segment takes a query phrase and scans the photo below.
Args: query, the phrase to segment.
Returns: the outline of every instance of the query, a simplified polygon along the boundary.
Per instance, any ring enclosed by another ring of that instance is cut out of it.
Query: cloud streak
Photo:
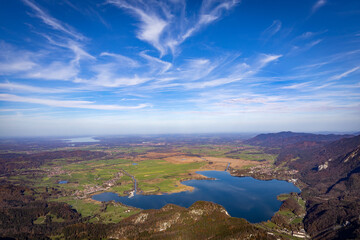
[[[360,51],[358,47],[358,30],[354,24],[358,18],[354,15],[333,14],[336,10],[320,12],[323,18],[331,17],[336,24],[325,22],[319,25],[317,19],[310,17],[331,1],[313,0],[304,11],[301,1],[283,5],[271,16],[260,16],[254,13],[257,9],[247,4],[240,6],[239,0],[205,0],[195,1],[187,0],[106,0],[96,1],[60,2],[54,1],[48,4],[44,1],[21,0],[24,6],[19,8],[11,4],[1,4],[15,13],[7,16],[12,24],[0,23],[0,29],[4,37],[0,44],[0,100],[4,110],[0,116],[15,116],[19,118],[33,116],[55,118],[63,115],[70,121],[78,117],[86,119],[90,115],[97,119],[101,116],[109,116],[109,122],[115,122],[114,116],[124,119],[124,126],[134,121],[147,122],[148,115],[159,128],[168,123],[172,130],[175,123],[181,125],[184,119],[191,125],[199,116],[205,119],[203,123],[208,123],[208,116],[215,123],[230,121],[229,131],[233,131],[232,126],[240,126],[243,119],[252,119],[245,124],[266,123],[269,116],[281,116],[274,122],[283,129],[283,117],[293,121],[305,116],[323,123],[338,115],[340,125],[345,126],[343,119],[350,119],[359,112],[360,99],[358,77],[360,70]],[[261,0],[261,7],[265,6],[266,0]],[[330,2],[335,7],[341,3]],[[237,5],[243,9],[235,12]],[[101,114],[90,110],[102,110]],[[349,7],[341,4],[344,11]],[[299,12],[294,19],[294,10]],[[222,22],[230,14],[234,15]],[[271,44],[263,44],[271,39]],[[101,15],[95,16],[97,10]]]
[[[22,51],[15,48],[13,46],[2,41],[0,41],[0,75],[5,75],[20,72],[28,71],[32,69],[37,65],[33,59],[37,57],[36,54],[32,53],[28,51]]]
[[[46,94],[59,93],[72,92],[76,89],[57,88],[53,88],[37,87],[23,84],[8,82],[4,82],[6,83],[0,83],[0,89],[6,89],[12,91],[26,92],[37,93],[42,93]]]
[[[317,0],[317,2],[313,5],[312,10],[313,14],[315,12],[322,7],[327,3],[327,0]]]
[[[24,97],[10,94],[0,94],[0,101],[15,102],[27,103],[44,105],[52,107],[73,108],[85,109],[100,110],[109,110],[109,111],[113,110],[117,111],[118,110],[131,110],[140,109],[150,106],[147,104],[140,104],[136,106],[130,106],[110,105],[94,104],[94,102],[88,101],[78,101],[62,100],[58,100],[39,98]]]
[[[62,22],[46,13],[45,11],[32,1],[30,0],[22,0],[25,4],[31,8],[35,13],[35,16],[40,19],[47,25],[54,29],[62,32],[66,34],[79,40],[84,40],[85,38],[82,34],[78,33],[71,27],[63,23]]]
[[[221,18],[224,12],[228,11],[236,6],[241,1],[237,0],[225,0],[220,2],[211,0],[211,1],[204,0],[196,16],[188,17],[186,14],[186,5],[185,1],[171,1],[167,2],[155,1],[147,1],[146,4],[142,1],[114,0],[107,0],[107,3],[126,10],[132,13],[140,22],[137,34],[137,38],[146,42],[147,42],[160,52],[160,56],[163,56],[167,54],[169,50],[174,54],[176,53],[178,46],[202,28]]]
[[[336,75],[330,78],[329,80],[339,80],[346,77],[352,73],[358,71],[360,68],[360,67],[356,67],[354,68],[353,68],[349,70],[338,75]]]
[[[272,24],[262,33],[262,39],[263,37],[264,41],[267,41],[273,36],[280,31],[280,30],[282,26],[282,22],[279,20],[274,20]]]
[[[206,80],[199,82],[183,84],[188,88],[198,88],[215,87],[223,85],[240,81],[244,79],[252,77],[259,73],[262,69],[272,62],[276,61],[283,56],[281,55],[276,55],[262,54],[250,65],[246,63],[239,63],[234,65],[232,70],[229,75],[225,76],[215,79],[210,80]]]

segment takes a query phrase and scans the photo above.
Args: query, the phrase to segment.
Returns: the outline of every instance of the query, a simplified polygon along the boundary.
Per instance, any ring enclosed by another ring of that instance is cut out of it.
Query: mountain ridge
[[[304,133],[298,132],[285,131],[277,133],[272,133],[260,134],[250,139],[244,141],[243,143],[256,146],[269,147],[282,148],[290,146],[294,144],[297,144],[301,142],[306,142],[316,144],[316,145],[334,141],[344,138],[353,137],[353,135],[346,134],[342,135],[333,134],[329,134],[323,135],[325,134]]]

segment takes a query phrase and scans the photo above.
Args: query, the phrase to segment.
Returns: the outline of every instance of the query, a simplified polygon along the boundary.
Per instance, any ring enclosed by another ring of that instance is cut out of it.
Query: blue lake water
[[[197,173],[199,173],[210,178],[216,178],[216,180],[191,180],[182,182],[182,184],[194,187],[196,190],[170,194],[156,195],[146,195],[136,194],[131,198],[118,196],[116,193],[108,192],[95,195],[91,198],[99,201],[109,201],[114,200],[130,206],[145,209],[158,209],[170,203],[185,207],[189,207],[195,202],[200,200],[209,201],[222,205],[232,217],[244,218],[253,223],[269,220],[280,207],[281,202],[277,200],[277,195],[282,193],[299,192],[301,191],[291,183],[284,181],[276,180],[264,181],[255,179],[251,177],[233,177],[228,172],[222,171],[202,171]]]
[[[61,180],[63,181],[59,181],[58,184],[67,184],[69,182],[65,180]]]
[[[77,143],[92,142],[99,142],[99,140],[97,140],[92,137],[74,137],[76,138],[72,138],[64,139],[64,140],[69,142],[72,143]]]

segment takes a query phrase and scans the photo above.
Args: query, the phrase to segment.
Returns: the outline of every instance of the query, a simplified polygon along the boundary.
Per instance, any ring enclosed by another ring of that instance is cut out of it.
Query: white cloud
[[[0,41],[0,75],[4,75],[21,72],[25,71],[30,70],[36,66],[37,65],[33,59],[34,58],[36,58],[36,54],[32,53],[28,51],[20,50],[13,47],[13,46],[2,41]]]
[[[56,56],[55,61],[50,61],[46,58],[50,57],[53,58],[54,54],[53,52],[46,50],[47,51],[32,52],[18,49],[9,44],[0,41],[0,50],[2,53],[0,56],[0,75],[10,75],[22,78],[31,78],[47,80],[71,80],[77,76],[81,69],[80,60],[95,60],[95,58],[82,49],[78,43],[71,41],[65,44],[56,42],[49,38],[55,46]],[[63,51],[63,47],[70,50],[74,53],[73,57],[68,51]]]
[[[329,64],[329,62],[319,62],[317,63],[311,64],[298,66],[293,68],[294,70],[305,69],[305,70],[310,69],[314,69],[319,68],[325,65]]]
[[[183,34],[177,36],[168,41],[167,45],[170,47],[173,53],[176,51],[176,47],[182,43],[188,38],[207,25],[221,18],[223,10],[229,10],[236,6],[241,0],[226,0],[218,2],[219,1],[208,0],[210,1],[203,0],[199,14],[198,19],[187,28],[186,29]]]
[[[144,14],[141,15],[142,21],[145,23],[139,28],[141,28],[140,32],[138,34],[138,38],[145,41],[149,42],[151,44],[160,51],[162,55],[164,55],[166,51],[160,43],[160,37],[168,23],[161,19],[154,16],[151,16]]]
[[[82,34],[78,33],[69,26],[55,18],[54,18],[48,14],[42,9],[40,7],[30,0],[22,0],[24,3],[34,10],[35,14],[36,17],[40,18],[43,22],[49,26],[54,29],[62,32],[75,38],[79,40],[84,40],[85,38]]]
[[[118,64],[110,62],[110,63],[101,64],[93,65],[91,69],[95,72],[94,77],[88,79],[78,78],[80,77],[75,78],[74,82],[81,83],[92,86],[99,86],[111,88],[121,87],[128,86],[132,86],[144,83],[152,79],[151,77],[140,77],[136,74],[122,73],[118,73],[119,70],[123,70],[125,68],[119,68]]]
[[[140,53],[140,56],[147,60],[150,67],[150,71],[151,73],[155,73],[162,74],[168,71],[172,66],[173,65],[169,62],[164,61],[158,58],[151,56],[147,54],[144,51]]]
[[[308,85],[312,84],[312,82],[305,82],[303,83],[299,83],[286,86],[280,88],[285,89],[303,89],[305,87],[310,86]]]
[[[128,9],[138,17],[141,22],[140,29],[137,34],[138,38],[149,43],[155,47],[156,49],[160,51],[161,55],[165,54],[166,50],[160,43],[160,38],[165,28],[169,23],[161,17],[155,13],[153,9],[150,9],[140,1],[136,3],[134,2],[128,2],[125,0],[108,0],[107,2],[116,6],[120,8]],[[159,4],[152,2],[150,4],[159,6]]]
[[[14,73],[28,70],[32,69],[32,68],[37,65],[33,62],[28,60],[23,60],[19,59],[18,61],[8,62],[0,62],[0,75],[3,74]]]
[[[202,4],[200,14],[201,12],[199,24],[207,24],[221,17],[222,11],[225,10],[229,10],[235,6],[241,1],[237,0],[231,0],[219,1],[213,0],[209,0],[207,1],[203,1]],[[206,16],[205,18],[202,16]]]
[[[175,70],[171,76],[175,76],[177,79],[181,79],[184,81],[192,81],[201,79],[209,75],[215,69],[219,66],[220,63],[216,62],[212,62],[211,60],[203,58],[199,58],[195,59],[189,59],[185,62],[186,63]]]
[[[301,47],[297,46],[293,46],[293,47],[288,54],[290,55],[297,54],[308,51],[309,50],[323,41],[322,39],[317,39],[319,40],[315,40],[308,43]]]
[[[327,2],[327,0],[317,0],[317,1],[313,6],[312,11],[314,12],[318,10],[320,8],[324,6]]]
[[[282,22],[279,20],[274,20],[272,24],[266,29],[264,31],[262,34],[262,38],[266,41],[268,40],[274,35],[278,32],[279,32],[282,26]]]
[[[360,69],[360,67],[357,67],[353,68],[345,72],[338,75],[336,75],[330,78],[329,80],[339,80],[345,77],[346,77],[352,73],[355,72]]]
[[[157,74],[161,74],[171,67],[171,63],[166,62],[157,58],[148,55],[144,52],[140,52],[140,56],[147,60],[149,64],[144,64],[128,57],[118,54],[106,52],[102,52],[96,62],[91,64],[89,68],[92,73],[92,77],[87,78],[83,78],[76,76],[73,82],[85,84],[89,86],[100,86],[108,88],[113,88],[138,85],[147,82],[154,78]]]
[[[60,47],[58,51],[60,51],[60,48],[67,49],[71,51],[74,55],[72,60],[71,62],[75,64],[80,64],[81,59],[82,60],[95,60],[97,59],[86,51],[84,49],[81,43],[78,42],[68,38],[59,38],[55,40],[55,38],[49,36],[49,35],[41,33],[40,35],[47,39],[50,44],[56,46],[56,47]]]
[[[49,66],[44,65],[40,66],[24,74],[23,77],[36,79],[53,80],[63,80],[65,81],[70,80],[77,76],[78,72],[79,74],[79,69],[73,64],[68,64],[60,62],[52,62]]]
[[[253,104],[269,104],[281,101],[284,100],[280,97],[266,96],[259,96],[255,95],[253,96],[241,97],[237,98],[233,98],[221,101],[223,102],[222,103],[231,104],[235,104],[252,105],[253,107]]]
[[[166,55],[169,49],[174,54],[175,54],[179,45],[203,27],[221,18],[223,12],[227,11],[234,7],[240,1],[236,0],[212,1],[203,1],[199,11],[195,16],[187,17],[186,12],[186,3],[183,1],[171,1],[167,2],[163,1],[147,1],[146,3],[140,0],[135,1],[125,0],[107,0],[108,3],[127,10],[134,14],[140,20],[139,29],[136,35],[139,39],[149,43],[160,52],[160,56]]]
[[[254,65],[256,65],[258,69],[260,69],[265,66],[271,62],[278,60],[278,59],[283,56],[281,55],[277,55],[265,54],[261,54],[256,64]]]
[[[139,77],[136,75],[132,77],[119,77],[110,82],[103,82],[102,81],[101,86],[110,87],[129,86],[132,86],[142,84],[152,79],[144,77]]]
[[[307,46],[306,44],[306,49],[308,49],[314,46],[320,44],[318,43],[322,42],[322,39],[320,39],[310,42]]]
[[[250,65],[246,63],[242,63],[238,64],[232,66],[232,71],[226,76],[208,80],[198,82],[182,84],[188,88],[197,88],[214,87],[231,83],[240,81],[246,78],[252,77],[259,73],[260,71],[270,63],[275,61],[279,59],[282,55],[260,54],[258,58]]]
[[[305,32],[299,36],[294,39],[296,40],[304,40],[309,39],[322,34],[326,33],[329,30],[322,30],[324,31],[312,32]]]
[[[0,94],[0,101],[17,102],[37,104],[49,106],[53,107],[74,108],[86,109],[103,110],[124,110],[139,109],[144,108],[150,106],[146,104],[140,104],[136,106],[128,106],[110,105],[94,104],[94,102],[88,101],[80,101],[62,100],[58,100],[39,98],[24,97],[10,94]]]
[[[6,82],[4,83],[0,83],[0,89],[7,89],[11,91],[27,92],[38,93],[59,93],[70,92],[74,91],[74,89],[56,88],[52,88],[38,87],[22,84],[14,83],[10,82]]]
[[[73,58],[69,61],[69,57],[63,54],[58,54],[58,58],[53,62],[49,63],[46,65],[38,63],[38,66],[27,73],[23,76],[41,79],[50,80],[69,80],[76,77],[80,70],[80,60],[96,60],[96,58],[83,49],[83,47],[80,41],[87,40],[85,36],[75,30],[70,26],[53,17],[38,5],[31,0],[21,0],[34,11],[34,16],[42,20],[45,24],[58,31],[63,35],[59,36],[55,34],[38,32],[40,35],[47,39],[49,43],[57,47],[68,49],[74,54]],[[60,49],[58,49],[59,53],[60,53]]]
[[[67,49],[68,48],[73,51],[73,52],[75,56],[73,60],[73,62],[78,64],[80,60],[85,59],[95,60],[96,58],[85,51],[78,43],[71,41],[69,41],[67,45]]]
[[[139,67],[140,65],[137,61],[125,56],[118,54],[106,52],[102,52],[100,55],[100,56],[106,56],[114,58],[120,65],[119,67],[126,67],[126,68],[130,67],[132,68]]]
[[[297,38],[302,39],[307,39],[312,37],[316,34],[313,32],[306,32],[304,33],[300,36]]]

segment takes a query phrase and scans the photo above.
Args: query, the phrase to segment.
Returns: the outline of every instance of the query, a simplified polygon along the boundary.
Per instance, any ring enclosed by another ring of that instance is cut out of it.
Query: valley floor
[[[101,229],[113,229],[123,224],[132,216],[140,216],[145,211],[114,202],[100,202],[92,200],[92,195],[104,192],[114,192],[121,196],[133,195],[135,190],[139,194],[152,195],[192,190],[193,188],[180,183],[185,180],[207,178],[195,172],[209,170],[229,171],[233,176],[250,176],[262,180],[277,179],[290,181],[301,189],[309,187],[299,176],[299,171],[284,164],[275,161],[282,152],[279,147],[250,145],[236,141],[220,141],[213,143],[192,143],[186,142],[162,143],[156,142],[141,142],[130,144],[106,143],[71,144],[75,146],[49,146],[44,149],[27,146],[22,149],[5,149],[0,152],[1,159],[0,180],[4,191],[2,209],[10,209],[2,213],[3,219],[20,205],[29,206],[20,210],[26,219],[25,223],[21,225],[15,215],[8,228],[2,223],[3,237],[29,233],[34,238],[50,236],[48,232],[54,232],[53,239],[57,239],[77,237],[82,238],[79,231],[94,236],[107,236]],[[269,221],[250,225],[253,229],[257,229],[268,238],[293,239],[309,238],[304,229],[304,218],[306,214],[306,203],[301,194],[293,193],[277,197],[283,203],[280,209]],[[151,218],[154,223],[161,221],[155,215]],[[181,228],[182,224],[176,220],[173,224]],[[75,236],[71,234],[69,228],[80,234]],[[19,203],[14,205],[13,199],[19,197]],[[296,162],[299,158],[295,157],[288,162]],[[71,211],[65,216],[59,212]],[[140,232],[134,238],[142,238]],[[211,213],[215,220],[218,215]],[[23,229],[15,232],[11,229]],[[33,229],[38,229],[36,235]],[[46,203],[52,204],[50,208]]]

